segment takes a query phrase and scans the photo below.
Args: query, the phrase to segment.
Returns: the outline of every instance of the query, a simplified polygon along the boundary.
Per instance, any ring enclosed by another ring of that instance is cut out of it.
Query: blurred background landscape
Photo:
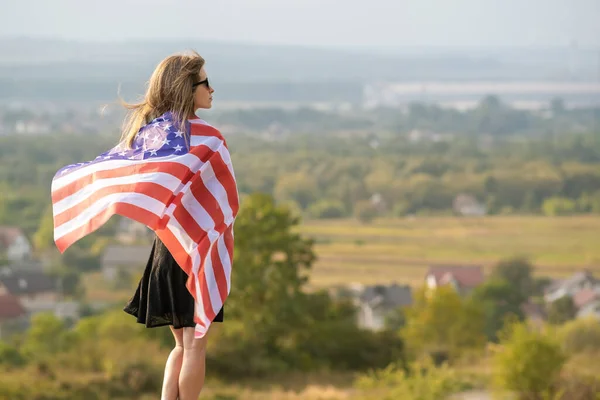
[[[124,218],[116,217],[60,255],[54,246],[50,186],[55,171],[68,164],[91,160],[117,143],[124,112],[117,99],[138,100],[155,65],[168,54],[194,48],[207,60],[206,70],[215,92],[214,108],[197,114],[221,130],[230,146],[242,203],[236,226],[236,245],[231,294],[226,303],[225,323],[212,328],[208,352],[207,383],[201,398],[218,400],[265,399],[447,399],[600,400],[600,6],[596,0],[507,2],[461,0],[449,4],[431,0],[398,2],[314,1],[227,0],[214,4],[166,1],[108,0],[91,4],[69,0],[4,2],[0,3],[0,188],[0,399],[154,399],[161,389],[163,365],[174,342],[168,329],[145,330],[121,309],[134,292],[150,251],[153,232]]]

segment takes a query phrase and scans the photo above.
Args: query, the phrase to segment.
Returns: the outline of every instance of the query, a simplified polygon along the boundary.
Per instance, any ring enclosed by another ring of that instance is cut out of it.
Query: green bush
[[[559,331],[559,337],[562,343],[564,350],[570,354],[574,354],[596,352],[600,352],[600,322],[592,317],[588,319],[578,319],[570,322],[562,326]]]
[[[320,200],[310,205],[308,210],[310,215],[315,218],[322,219],[332,219],[341,218],[346,216],[346,212],[344,204],[340,201],[336,200]]]
[[[377,209],[372,205],[370,201],[364,200],[356,203],[354,207],[354,214],[356,218],[360,221],[364,223],[368,223],[377,217],[378,213]]]
[[[534,330],[523,323],[515,323],[507,327],[500,335],[500,345],[494,357],[494,378],[495,388],[500,391],[512,392],[521,400],[545,400],[557,394],[557,386],[561,371],[567,359],[558,342],[551,334]]]
[[[0,343],[0,365],[4,365],[10,367],[20,367],[26,364],[26,359],[20,351],[14,346],[1,342]]]
[[[552,400],[600,400],[600,378],[596,377],[566,376],[560,379],[558,393]]]
[[[550,216],[557,216],[568,215],[573,214],[577,212],[577,202],[568,198],[558,197],[552,197],[545,200],[542,205],[542,209],[545,215]]]
[[[375,398],[383,400],[396,400],[400,399],[413,400],[439,400],[456,393],[471,389],[473,385],[467,377],[450,368],[445,364],[441,366],[435,366],[432,360],[427,359],[413,364],[408,370],[394,363],[384,369],[368,373],[359,377],[355,383],[356,388],[367,393],[363,398],[366,400]]]

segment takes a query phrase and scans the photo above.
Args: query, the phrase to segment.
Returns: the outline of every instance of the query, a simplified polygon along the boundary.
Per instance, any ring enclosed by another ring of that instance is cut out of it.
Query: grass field
[[[550,217],[513,217],[499,216],[478,218],[430,217],[382,220],[365,225],[355,220],[327,220],[307,221],[299,228],[299,232],[316,240],[315,250],[318,258],[310,274],[310,282],[313,287],[320,287],[357,282],[368,284],[397,282],[401,284],[420,285],[429,266],[437,264],[467,265],[476,264],[488,269],[501,259],[520,255],[528,257],[536,266],[536,274],[554,277],[563,277],[583,268],[588,268],[600,275],[600,216]],[[84,282],[88,298],[94,301],[123,303],[132,295],[138,278],[133,280],[131,289],[117,290],[108,286],[103,280],[99,272],[85,275]]]
[[[414,285],[420,284],[428,267],[435,264],[470,265],[481,265],[488,270],[499,260],[514,256],[526,256],[536,265],[536,274],[561,278],[585,267],[600,274],[600,216],[550,217],[518,216],[495,216],[481,218],[427,217],[381,220],[366,225],[354,220],[307,221],[298,229],[302,234],[315,238],[318,259],[311,273],[311,284],[318,287],[355,282],[370,284],[398,282]]]

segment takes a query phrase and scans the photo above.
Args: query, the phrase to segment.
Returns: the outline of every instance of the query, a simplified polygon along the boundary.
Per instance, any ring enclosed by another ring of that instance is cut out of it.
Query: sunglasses
[[[204,85],[207,87],[205,88],[210,88],[210,86],[208,78],[205,79],[205,80],[198,82],[194,83],[192,86],[192,88],[196,89],[195,88],[200,85]]]

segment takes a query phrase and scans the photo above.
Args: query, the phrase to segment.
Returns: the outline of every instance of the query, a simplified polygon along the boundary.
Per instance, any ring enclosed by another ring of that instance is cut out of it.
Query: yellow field
[[[354,220],[307,221],[298,229],[302,234],[315,238],[317,243],[315,248],[318,258],[311,274],[311,284],[318,287],[355,282],[372,284],[396,282],[416,285],[420,284],[428,267],[434,264],[481,264],[487,269],[499,260],[518,255],[527,257],[536,265],[536,274],[554,277],[562,277],[584,268],[600,273],[600,216],[557,217],[499,216],[478,218],[434,217],[422,217],[382,220],[366,225]]]
[[[315,249],[318,259],[310,274],[311,287],[320,287],[357,282],[368,284],[396,282],[400,284],[420,285],[428,266],[435,264],[481,264],[487,269],[501,259],[519,255],[527,256],[536,266],[536,274],[554,277],[563,277],[586,267],[600,275],[600,216],[552,217],[513,217],[499,216],[479,218],[426,217],[382,220],[366,225],[353,220],[306,221],[298,230],[302,234],[316,239]],[[84,281],[88,298],[94,301],[124,303],[134,293],[137,279],[133,279],[131,290],[115,290],[104,283],[100,273],[85,274]]]

